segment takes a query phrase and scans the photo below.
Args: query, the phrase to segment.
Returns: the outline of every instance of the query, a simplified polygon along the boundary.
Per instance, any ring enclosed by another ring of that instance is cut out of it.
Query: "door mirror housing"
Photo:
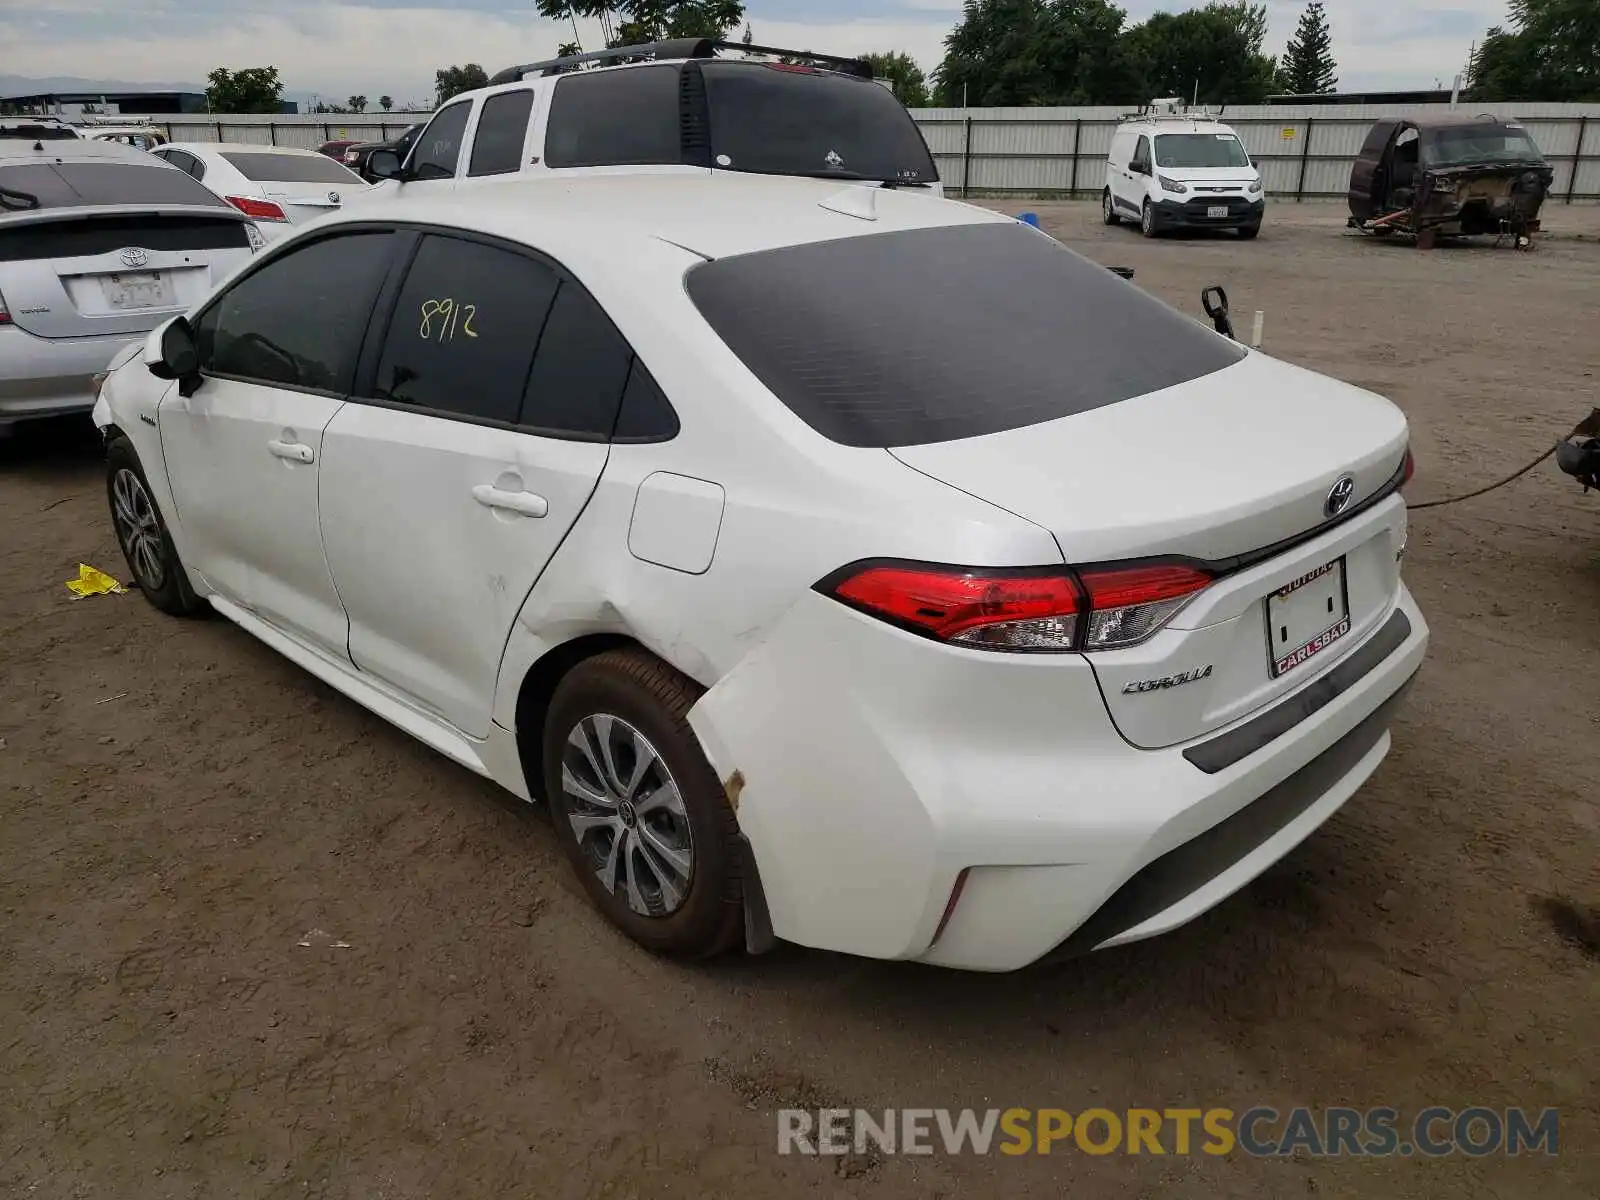
[[[179,315],[153,332],[147,344],[145,359],[147,368],[157,378],[180,381],[184,385],[199,379],[198,349],[193,329],[186,316]]]
[[[389,179],[404,180],[403,167],[399,154],[393,149],[380,149],[372,152],[367,161],[367,173],[375,179]]]

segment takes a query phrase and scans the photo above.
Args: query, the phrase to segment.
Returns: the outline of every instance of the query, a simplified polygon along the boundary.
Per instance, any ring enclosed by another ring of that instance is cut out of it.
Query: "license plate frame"
[[[1266,596],[1262,604],[1266,627],[1269,672],[1272,678],[1278,679],[1302,666],[1348,635],[1352,628],[1348,591],[1348,570],[1345,556],[1340,556],[1308,572]]]
[[[175,307],[173,282],[168,271],[131,271],[114,273],[100,278],[102,291],[109,309],[120,312]]]
[[[1229,214],[1229,207],[1224,203],[1223,205],[1209,205],[1207,209],[1207,214],[1208,218],[1215,219],[1226,218]]]

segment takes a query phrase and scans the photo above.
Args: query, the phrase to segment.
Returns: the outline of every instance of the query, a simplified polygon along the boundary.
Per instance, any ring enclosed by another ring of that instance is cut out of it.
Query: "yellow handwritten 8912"
[[[472,304],[457,305],[452,298],[426,300],[422,305],[419,336],[425,340],[435,338],[442,342],[453,340],[459,323],[460,331],[468,337],[477,338],[477,334],[472,327],[472,321],[476,314],[476,306]],[[436,330],[434,326],[435,318],[440,319]]]

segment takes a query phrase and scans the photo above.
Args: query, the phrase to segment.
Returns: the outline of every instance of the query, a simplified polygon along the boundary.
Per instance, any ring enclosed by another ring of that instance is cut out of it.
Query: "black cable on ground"
[[[1522,476],[1556,452],[1559,443],[1540,455],[1531,462],[1511,475],[1494,483],[1463,495],[1417,504],[1408,504],[1407,508],[1412,511],[1453,504],[1479,496],[1503,486]]]

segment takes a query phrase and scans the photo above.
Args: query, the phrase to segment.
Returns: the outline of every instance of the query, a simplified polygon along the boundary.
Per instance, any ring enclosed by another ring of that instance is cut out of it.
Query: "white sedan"
[[[151,152],[184,170],[217,195],[253,219],[270,241],[296,226],[340,209],[346,201],[356,198],[371,188],[360,176],[317,151],[242,143],[173,142],[158,147]]]
[[[1424,657],[1427,626],[1400,578],[1409,456],[1406,419],[1383,398],[1244,349],[1026,225],[952,201],[803,179],[638,176],[521,183],[339,216],[280,242],[113,369],[95,411],[108,443],[110,517],[143,595],[173,615],[214,609],[364,706],[515,795],[552,804],[557,834],[597,907],[644,947],[688,957],[788,941],[855,954],[993,971],[1154,935],[1191,920],[1285,855],[1350,797],[1388,751],[1390,713]]]

